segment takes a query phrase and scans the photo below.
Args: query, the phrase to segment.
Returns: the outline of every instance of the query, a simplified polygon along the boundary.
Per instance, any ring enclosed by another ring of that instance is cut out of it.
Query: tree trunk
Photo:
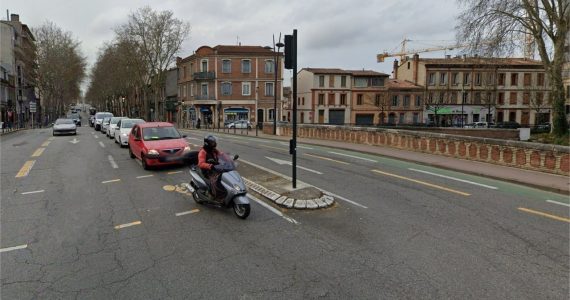
[[[567,133],[568,133],[568,124],[565,112],[565,93],[562,78],[562,67],[564,60],[564,40],[562,39],[557,43],[555,45],[555,51],[553,59],[549,69],[548,70],[548,74],[550,78],[552,106],[553,112],[552,133],[556,136],[560,137]]]

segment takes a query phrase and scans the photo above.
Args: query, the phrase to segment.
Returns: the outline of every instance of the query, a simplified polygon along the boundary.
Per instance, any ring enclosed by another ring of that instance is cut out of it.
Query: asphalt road
[[[237,219],[231,211],[199,206],[174,187],[188,180],[185,168],[144,171],[138,162],[129,158],[128,151],[89,127],[81,127],[77,136],[52,136],[49,128],[12,133],[0,139],[1,171],[0,252],[1,299],[55,298],[110,299],[204,298],[209,299],[325,298],[338,299],[418,298],[500,298],[523,299],[568,298],[569,264],[569,200],[560,195],[503,182],[350,151],[304,145],[299,148],[298,179],[344,197],[334,208],[318,211],[285,211],[297,224],[290,222],[254,202],[251,216],[245,221]],[[239,154],[243,163],[252,163],[291,176],[291,167],[277,162],[291,159],[283,142],[246,137],[220,135],[219,145],[224,151]],[[202,132],[189,132],[189,143],[201,145]]]

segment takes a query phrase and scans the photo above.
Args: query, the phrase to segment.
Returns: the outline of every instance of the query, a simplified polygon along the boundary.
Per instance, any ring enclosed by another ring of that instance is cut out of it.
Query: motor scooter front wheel
[[[239,204],[233,203],[233,209],[236,216],[241,219],[245,219],[249,216],[250,212],[250,204]]]

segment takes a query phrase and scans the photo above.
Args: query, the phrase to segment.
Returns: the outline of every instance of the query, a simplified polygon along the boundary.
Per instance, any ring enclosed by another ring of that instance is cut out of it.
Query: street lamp
[[[275,75],[274,92],[274,106],[273,127],[273,135],[277,135],[277,130],[276,132],[277,124],[277,87],[278,81],[279,59],[279,50],[280,48],[286,46],[280,41],[281,39],[281,33],[280,33],[278,41],[276,45],[274,35],[273,38],[273,50],[275,54],[275,58],[274,71]],[[275,52],[275,47],[277,47],[277,52]]]

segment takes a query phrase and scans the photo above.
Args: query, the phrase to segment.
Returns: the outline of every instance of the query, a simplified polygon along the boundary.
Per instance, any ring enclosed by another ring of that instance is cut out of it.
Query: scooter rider
[[[207,135],[204,139],[204,144],[200,151],[198,155],[198,165],[201,170],[203,174],[210,182],[210,190],[215,199],[219,193],[221,197],[224,190],[220,185],[218,180],[222,170],[221,166],[218,165],[218,158],[221,152],[217,150],[217,138],[212,135]]]

